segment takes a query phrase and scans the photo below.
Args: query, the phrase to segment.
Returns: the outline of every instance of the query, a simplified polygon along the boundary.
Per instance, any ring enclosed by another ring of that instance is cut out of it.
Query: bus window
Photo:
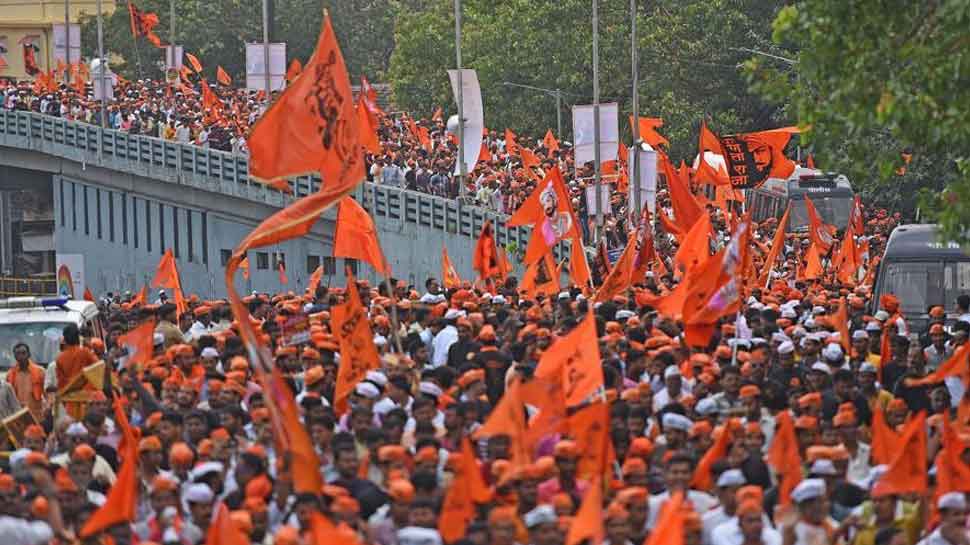
[[[930,306],[942,304],[942,289],[944,282],[944,273],[942,264],[938,262],[912,262],[908,263],[891,263],[885,265],[885,280],[881,289],[881,293],[894,293],[900,300],[903,313],[917,315],[926,313]]]
[[[945,295],[943,303],[947,312],[950,313],[956,312],[955,299],[962,294],[970,294],[970,262],[946,262],[944,269],[943,288]]]

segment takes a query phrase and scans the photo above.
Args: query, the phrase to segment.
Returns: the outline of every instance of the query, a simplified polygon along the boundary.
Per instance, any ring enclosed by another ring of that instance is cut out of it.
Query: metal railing
[[[0,146],[31,150],[108,169],[261,202],[279,207],[285,204],[283,193],[249,178],[248,160],[245,156],[142,135],[131,135],[124,132],[31,112],[0,110]],[[363,183],[357,197],[368,211],[373,207],[375,219],[396,220],[467,237],[477,237],[486,220],[491,219],[495,227],[496,241],[503,246],[513,242],[524,250],[529,237],[530,229],[506,226],[507,216],[490,210],[423,193],[370,183]],[[289,181],[295,197],[305,196],[319,189],[321,181],[318,176],[300,176]]]
[[[51,295],[57,293],[57,285],[56,280],[53,276],[49,278],[27,278],[4,276],[0,276],[0,297],[28,296],[39,295]]]

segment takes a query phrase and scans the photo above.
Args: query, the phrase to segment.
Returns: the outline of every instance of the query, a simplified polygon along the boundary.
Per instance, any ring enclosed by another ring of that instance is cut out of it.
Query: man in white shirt
[[[717,500],[711,495],[701,491],[689,489],[689,483],[692,478],[695,465],[695,461],[688,455],[676,453],[668,459],[664,470],[665,492],[651,496],[649,500],[649,516],[647,522],[647,529],[653,529],[657,522],[658,516],[663,506],[669,499],[672,493],[679,491],[686,491],[686,499],[696,513],[702,516],[717,505]]]
[[[445,313],[444,318],[446,325],[434,338],[432,342],[432,367],[436,368],[447,364],[448,356],[448,352],[451,345],[458,341],[458,331],[456,327],[456,321],[460,318],[465,316],[465,312],[454,309],[450,309]]]
[[[722,472],[718,477],[716,483],[719,506],[702,515],[702,544],[711,545],[712,536],[714,529],[735,516],[737,504],[736,498],[737,490],[747,482],[741,470],[736,469],[729,469]]]

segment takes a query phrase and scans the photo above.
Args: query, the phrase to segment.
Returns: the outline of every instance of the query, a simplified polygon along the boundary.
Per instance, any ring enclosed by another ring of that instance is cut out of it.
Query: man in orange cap
[[[415,488],[407,479],[398,478],[387,482],[387,493],[390,501],[378,510],[369,520],[372,538],[380,545],[397,545],[397,531],[408,525],[410,507],[414,499]]]
[[[589,486],[588,481],[577,478],[578,460],[580,453],[579,448],[575,441],[563,439],[556,443],[554,447],[554,454],[558,475],[539,484],[538,493],[539,503],[547,503],[556,493],[566,492],[582,498]]]

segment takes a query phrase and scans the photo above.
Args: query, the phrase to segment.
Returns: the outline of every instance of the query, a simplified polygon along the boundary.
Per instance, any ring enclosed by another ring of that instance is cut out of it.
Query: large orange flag
[[[522,384],[516,379],[506,389],[504,393],[481,427],[474,432],[474,438],[504,435],[510,437],[510,444],[511,460],[513,467],[524,467],[532,462],[532,456],[527,447],[526,432],[525,410],[522,393]]]
[[[664,156],[660,156],[659,161],[667,183],[674,216],[673,220],[682,231],[688,231],[706,212],[698,203],[689,188],[689,180],[683,177],[673,167],[669,160]]]
[[[180,279],[175,259],[171,249],[167,249],[164,254],[158,265],[155,276],[151,284],[154,287],[163,287],[173,290],[173,296],[179,315],[185,313],[188,309],[181,287]]]
[[[766,461],[781,477],[779,488],[779,505],[789,505],[791,501],[791,492],[802,479],[802,463],[792,417],[788,411],[780,411],[776,417],[776,430],[767,454]]]
[[[900,434],[890,428],[886,422],[883,410],[879,407],[875,407],[873,411],[871,430],[871,457],[874,463],[878,465],[888,465],[895,457],[899,448],[902,444]]]
[[[634,263],[637,256],[637,240],[635,236],[630,236],[623,252],[595,294],[593,303],[606,301],[617,295],[622,293],[631,286],[634,269]]]
[[[480,280],[484,281],[494,277],[500,277],[502,269],[499,259],[493,228],[491,220],[486,220],[482,227],[479,237],[476,244],[473,256],[473,268],[478,272]]]
[[[544,294],[548,298],[560,292],[560,267],[556,266],[551,254],[546,254],[538,261],[528,266],[523,276],[520,289],[525,292],[527,298],[534,299],[540,294]]]
[[[217,79],[218,83],[224,86],[231,86],[232,80],[228,73],[221,66],[217,66],[216,81]]]
[[[640,139],[648,144],[655,149],[658,149],[660,146],[669,147],[669,142],[665,137],[658,133],[656,129],[664,125],[663,119],[658,118],[638,117]],[[634,118],[631,114],[629,118],[631,133],[634,126]]]
[[[588,401],[595,393],[603,388],[604,382],[595,319],[592,313],[588,313],[576,328],[555,342],[542,355],[534,374],[537,378],[552,380],[557,378],[562,381],[565,401],[568,406],[576,406]]]
[[[741,300],[743,273],[749,260],[750,248],[750,231],[748,222],[743,222],[734,232],[728,245],[686,279],[689,286],[683,309],[683,318],[685,325],[685,338],[688,344],[694,346],[705,346],[709,343],[715,325],[721,317],[737,311]]]
[[[706,126],[706,121],[702,120],[699,133],[698,150],[699,155],[703,158],[705,151],[710,151],[719,155],[724,155],[724,151],[721,145],[720,138]]]
[[[445,289],[460,288],[462,283],[461,279],[451,261],[446,248],[443,244],[442,247],[442,284]]]
[[[206,537],[206,545],[249,545],[250,541],[248,537],[231,519],[229,510],[227,506],[224,502],[220,502],[216,509],[216,513],[209,526]]]
[[[562,382],[558,376],[548,380],[534,377],[528,382],[521,385],[521,397],[529,400],[529,404],[539,411],[529,419],[525,437],[528,452],[533,452],[543,438],[549,434],[558,433],[566,433],[567,429],[567,410],[562,389]]]
[[[962,455],[969,445],[962,439],[954,425],[950,422],[948,414],[944,410],[943,419],[942,444],[943,448],[936,457],[937,479],[937,486],[935,492],[936,497],[953,491],[970,492],[970,466],[963,459]]]
[[[370,215],[351,197],[346,197],[340,202],[335,231],[333,253],[334,257],[341,257],[357,259],[367,262],[380,274],[387,275],[392,271],[382,251],[377,236],[376,228]]]
[[[713,231],[708,214],[703,214],[692,226],[680,242],[680,246],[674,256],[674,267],[679,274],[683,276],[706,262],[710,257],[710,236]]]
[[[784,246],[785,237],[789,216],[791,209],[791,204],[789,203],[777,227],[772,243],[771,247],[763,265],[763,269],[759,281],[759,285],[763,286],[767,286],[771,272]]]
[[[127,333],[118,337],[117,342],[118,346],[123,346],[127,348],[128,355],[126,361],[126,367],[130,367],[134,364],[144,364],[151,360],[153,353],[153,341],[155,325],[155,321],[151,320],[141,324]]]
[[[132,298],[130,302],[131,306],[143,305],[147,304],[148,298],[148,289],[147,285],[143,285],[142,289],[138,293],[137,295]]]
[[[108,492],[105,503],[89,517],[79,533],[82,538],[87,538],[115,525],[134,522],[136,513],[137,496],[140,480],[137,474],[138,458],[137,445],[120,405],[120,399],[115,399],[115,409],[116,419],[123,434],[123,441],[118,447],[123,460],[115,482]]]
[[[847,225],[838,254],[833,260],[833,267],[835,268],[837,277],[840,282],[847,284],[855,284],[858,279],[857,272],[862,263],[861,255],[855,241],[855,235],[853,223],[851,220]]]
[[[373,335],[352,274],[348,274],[345,302],[332,309],[333,329],[339,340],[341,359],[334,394],[334,406],[337,414],[341,414],[346,410],[347,398],[356,385],[365,377],[367,372],[380,366],[379,356],[373,341]]]
[[[379,106],[378,101],[378,96],[376,90],[371,85],[365,76],[361,75],[361,95],[363,96],[369,112],[370,112],[376,119],[386,114]],[[413,128],[413,118],[411,121]]]
[[[910,420],[903,431],[899,450],[889,465],[888,469],[879,482],[893,494],[914,493],[925,493],[928,487],[927,472],[927,449],[926,416],[925,412],[920,412],[918,416]]]
[[[154,28],[158,25],[159,21],[157,14],[150,12],[144,12],[140,10],[129,0],[128,1],[128,8],[131,28],[133,36],[136,38],[143,36],[156,47],[161,48],[163,45],[160,39],[154,32]]]
[[[552,168],[546,174],[543,180],[508,220],[507,225],[512,226],[533,225],[532,236],[527,247],[524,261],[527,265],[536,262],[545,254],[551,252],[553,247],[560,241],[566,239],[576,240],[580,235],[579,224],[571,205],[571,201],[559,168]]]
[[[549,128],[543,139],[543,144],[547,151],[547,156],[552,157],[554,151],[559,151],[559,145],[558,141]]]
[[[794,171],[796,164],[783,154],[792,134],[798,132],[797,128],[790,127],[750,133],[730,135],[719,137],[732,186],[739,189],[757,187],[769,178],[787,179]]]
[[[318,288],[322,278],[323,270],[322,264],[314,270],[309,280],[308,287],[308,291],[311,295],[315,294]]]
[[[510,129],[506,128],[504,134],[505,148],[507,153],[511,155],[519,155],[520,151],[520,147],[516,141],[516,136]]]
[[[970,343],[964,343],[958,347],[950,357],[933,372],[926,376],[920,379],[905,379],[906,385],[912,387],[933,384],[941,382],[946,378],[952,376],[958,376],[964,385],[970,385]]]
[[[603,487],[600,478],[593,478],[590,483],[587,494],[583,498],[582,502],[569,527],[564,545],[576,545],[586,540],[593,544],[602,543],[605,533],[602,510],[603,496]]]
[[[287,71],[285,77],[288,84],[293,81],[299,76],[303,69],[302,63],[298,58],[294,58],[288,66]]]
[[[809,280],[813,280],[820,279],[824,274],[824,270],[818,248],[815,244],[811,244],[806,252],[806,264],[805,268],[801,273],[800,279]]]
[[[278,423],[273,429],[276,448],[289,454],[289,465],[286,469],[291,471],[294,488],[297,493],[306,492],[318,495],[323,485],[320,469],[321,463],[306,428],[300,420],[300,414],[293,395],[289,387],[278,368],[274,368],[270,375],[270,385],[273,407],[277,412]]]
[[[438,528],[440,534],[446,543],[451,543],[463,537],[468,524],[476,515],[475,503],[485,503],[491,500],[491,492],[484,482],[469,439],[465,437],[462,441],[462,445],[458,463],[454,467],[454,477],[451,484],[446,493],[442,507]]]
[[[581,454],[577,467],[577,475],[584,478],[591,478],[596,477],[609,478],[612,473],[612,465],[615,460],[615,454],[610,434],[610,417],[608,404],[602,401],[597,401],[582,408],[569,416],[567,422],[567,428],[570,435],[576,441],[577,447]]]
[[[287,177],[319,172],[325,186],[333,184],[342,186],[351,181],[355,183],[365,177],[365,168],[359,142],[359,130],[354,108],[354,101],[345,63],[337,43],[329,15],[325,15],[322,29],[314,54],[299,77],[288,87],[254,126],[249,140],[250,156],[250,172],[253,177],[270,182],[278,182]]]
[[[689,508],[685,505],[683,492],[675,492],[661,508],[655,527],[646,540],[643,545],[684,545],[684,530],[686,514]]]
[[[185,56],[192,68],[195,72],[200,74],[202,72],[203,68],[198,58],[194,55],[185,51]]]

